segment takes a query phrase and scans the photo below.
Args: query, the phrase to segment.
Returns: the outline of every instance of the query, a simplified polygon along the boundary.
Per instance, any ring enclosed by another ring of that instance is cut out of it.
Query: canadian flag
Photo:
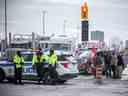
[[[93,45],[93,47],[91,51],[91,57],[94,58],[95,58],[96,54],[96,49]]]

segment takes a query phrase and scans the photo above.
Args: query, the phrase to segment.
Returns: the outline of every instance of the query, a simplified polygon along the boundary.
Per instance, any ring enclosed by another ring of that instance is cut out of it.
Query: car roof
[[[21,54],[24,55],[29,55],[36,54],[38,52],[36,51],[21,51]]]

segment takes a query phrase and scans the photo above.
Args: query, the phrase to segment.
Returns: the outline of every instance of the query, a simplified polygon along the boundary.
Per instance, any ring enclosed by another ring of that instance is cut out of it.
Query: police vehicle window
[[[0,60],[8,60],[8,58],[4,56],[2,57],[0,57]]]
[[[32,43],[30,42],[29,41],[27,49],[28,48],[32,48]]]
[[[58,60],[61,61],[65,61],[66,59],[66,55],[58,55]]]
[[[46,43],[45,48],[48,48],[48,43]]]
[[[28,54],[30,55],[23,55],[24,61],[32,61],[33,55],[31,54],[32,55]]]

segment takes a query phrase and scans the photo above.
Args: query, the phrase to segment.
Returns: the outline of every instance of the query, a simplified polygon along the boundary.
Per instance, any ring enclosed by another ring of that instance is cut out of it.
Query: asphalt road
[[[0,85],[0,96],[128,96],[128,80],[123,80],[115,79],[117,80],[109,79],[103,79],[103,84],[97,84],[95,83],[95,79],[91,76],[80,76],[76,78],[72,80],[71,80],[66,83],[62,85],[54,85],[56,86],[50,85],[37,85],[36,82],[25,81],[25,84],[23,85],[14,85],[6,82],[1,84]]]

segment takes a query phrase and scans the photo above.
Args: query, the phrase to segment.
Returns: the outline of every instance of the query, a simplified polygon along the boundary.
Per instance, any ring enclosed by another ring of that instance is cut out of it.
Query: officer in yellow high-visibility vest
[[[38,84],[40,84],[41,79],[42,81],[43,76],[45,69],[44,71],[43,65],[47,63],[48,65],[48,59],[49,59],[47,55],[42,55],[44,54],[40,51],[38,52],[37,53],[37,54],[33,56],[32,65],[36,70],[37,72],[38,80]]]
[[[50,49],[49,60],[49,67],[50,75],[53,80],[56,80],[58,77],[57,70],[56,72],[57,60],[57,56],[53,49]]]
[[[17,51],[17,53],[14,57],[13,62],[15,65],[15,81],[16,85],[18,82],[19,84],[23,84],[22,81],[22,71],[24,63],[24,60],[22,56],[21,55],[20,51]],[[16,81],[19,80],[19,82]]]

